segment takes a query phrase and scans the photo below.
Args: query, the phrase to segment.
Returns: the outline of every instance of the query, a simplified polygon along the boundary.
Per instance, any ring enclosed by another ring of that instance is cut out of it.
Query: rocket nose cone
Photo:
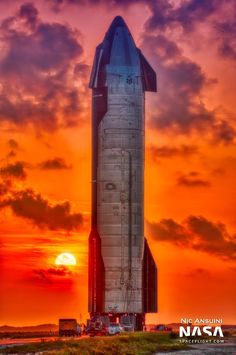
[[[113,20],[106,33],[105,38],[106,39],[110,41],[112,41],[114,36],[114,34],[117,28],[128,28],[124,20],[121,16],[116,16]]]
[[[120,16],[116,16],[113,20],[111,26],[118,27],[127,27],[125,22],[124,19]]]
[[[137,50],[133,39],[127,26],[125,22],[121,16],[116,16],[112,22],[105,36],[104,42],[107,43],[108,50],[109,54],[108,59],[108,63],[115,65],[139,65],[138,58]]]

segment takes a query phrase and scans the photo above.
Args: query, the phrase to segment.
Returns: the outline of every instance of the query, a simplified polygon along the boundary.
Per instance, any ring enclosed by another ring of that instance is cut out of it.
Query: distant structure
[[[116,16],[107,32],[103,41],[96,49],[89,86],[92,90],[92,211],[91,232],[89,238],[89,310],[91,317],[95,316],[108,317],[113,321],[118,318],[122,324],[132,323],[137,330],[142,330],[145,322],[145,313],[157,312],[157,269],[153,258],[144,235],[144,181],[145,91],[156,92],[156,74],[140,51],[136,46],[127,26],[122,17]]]

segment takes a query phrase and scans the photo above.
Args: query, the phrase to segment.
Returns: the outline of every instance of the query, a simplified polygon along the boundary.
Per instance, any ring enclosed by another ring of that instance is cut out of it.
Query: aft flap
[[[140,49],[139,52],[140,60],[141,72],[143,84],[143,90],[146,91],[156,92],[157,90],[157,85],[156,74],[155,72],[146,59],[143,55]]]

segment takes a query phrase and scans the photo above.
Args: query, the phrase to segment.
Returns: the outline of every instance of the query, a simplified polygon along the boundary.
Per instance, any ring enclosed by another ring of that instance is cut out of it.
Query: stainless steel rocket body
[[[108,64],[106,68],[108,95],[108,109],[98,128],[98,184],[97,188],[98,194],[97,208],[98,214],[98,232],[102,241],[102,254],[106,273],[105,284],[105,313],[113,310],[117,312],[142,313],[142,263],[144,239],[143,216],[143,195],[144,151],[144,98],[139,67],[136,54],[133,66],[118,65]],[[117,53],[119,48],[114,40],[113,45],[117,50],[113,49],[112,53]],[[119,27],[117,31],[117,39],[123,27]]]
[[[130,33],[122,18],[116,17],[109,29],[101,45],[97,48],[89,87],[93,88],[93,171],[92,208],[92,228],[89,244],[89,309],[92,314],[143,314],[148,311],[156,311],[156,266],[144,237],[144,150],[145,128],[145,91],[156,91],[156,78],[155,73],[136,46]]]

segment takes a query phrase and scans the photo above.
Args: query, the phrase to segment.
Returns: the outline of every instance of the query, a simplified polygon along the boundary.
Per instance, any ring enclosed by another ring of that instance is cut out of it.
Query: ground
[[[60,340],[21,345],[6,348],[0,350],[0,354],[21,354],[38,353],[42,352],[46,355],[73,355],[77,354],[82,355],[122,355],[141,355],[155,353],[159,351],[169,351],[185,349],[188,347],[184,344],[180,344],[171,333],[146,333],[138,332],[136,333],[123,334],[119,336],[107,337],[102,337],[88,338],[77,340],[62,341]]]

